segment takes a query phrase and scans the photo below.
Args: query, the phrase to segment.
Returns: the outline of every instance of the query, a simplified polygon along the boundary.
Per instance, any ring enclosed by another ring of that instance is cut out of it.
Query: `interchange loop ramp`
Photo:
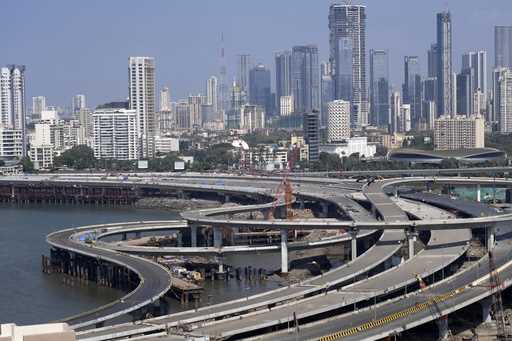
[[[226,321],[194,330],[193,335],[220,337],[228,337],[242,333],[290,322],[294,320],[294,314],[298,319],[332,311],[364,301],[376,296],[386,294],[390,288],[398,289],[417,280],[415,276],[415,270],[423,270],[422,276],[426,276],[453,262],[461,256],[467,248],[467,242],[470,237],[470,233],[461,233],[457,230],[457,233],[443,234],[439,233],[432,238],[424,251],[406,262],[381,274],[345,287],[341,290],[324,295],[316,296],[280,307],[270,311],[245,317],[238,320]],[[430,218],[434,216],[449,216],[446,212],[431,206],[429,210],[418,210],[414,212],[421,218]],[[445,258],[436,256],[446,248],[451,250]],[[385,206],[397,205],[388,198],[385,202]],[[423,269],[422,263],[427,260],[431,268]],[[407,209],[414,209],[415,207],[401,203]],[[385,201],[381,197],[378,204]],[[406,218],[405,213],[401,219]],[[440,244],[446,246],[439,248]],[[431,249],[427,248],[432,244]],[[397,209],[392,209],[397,213]],[[396,214],[392,217],[400,216]],[[425,255],[420,258],[421,254]]]
[[[338,340],[377,340],[395,333],[423,324],[477,302],[492,294],[488,282],[489,264],[488,257],[485,256],[475,264],[422,290],[381,303],[375,306],[359,310],[357,314],[346,314],[316,323],[301,327],[300,338],[307,340],[333,341]],[[485,204],[460,200],[454,200],[448,197],[427,193],[418,193],[403,195],[409,198],[447,209],[455,209],[469,216],[496,216],[496,210]],[[508,278],[503,283],[503,287],[511,286],[512,266],[511,258],[512,254],[512,227],[507,225],[498,228],[498,242],[493,252],[496,265],[500,274],[501,278]],[[294,341],[297,335],[283,332],[262,336],[260,340],[267,340],[277,339],[285,341]],[[427,304],[434,301],[436,304]]]
[[[63,320],[73,328],[81,328],[100,323],[113,318],[118,317],[135,310],[156,300],[165,294],[171,288],[171,277],[169,271],[161,265],[146,259],[90,246],[86,244],[80,243],[73,239],[73,235],[84,231],[91,230],[92,227],[83,227],[85,228],[71,229],[56,232],[48,235],[47,240],[49,244],[55,247],[126,267],[137,274],[140,278],[140,282],[137,288],[120,299],[106,305],[85,313]]]

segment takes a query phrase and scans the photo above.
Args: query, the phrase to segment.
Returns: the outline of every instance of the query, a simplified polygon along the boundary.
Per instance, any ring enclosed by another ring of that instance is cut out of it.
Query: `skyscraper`
[[[457,93],[456,104],[456,113],[460,115],[470,116],[472,113],[472,103],[471,74],[471,69],[464,69],[457,75],[456,82],[456,89]]]
[[[350,128],[350,104],[348,101],[340,100],[335,100],[327,104],[328,118],[328,130],[327,139],[329,143],[340,142],[346,139],[350,138],[351,131]]]
[[[493,76],[494,98],[494,106],[493,110],[494,114],[494,119],[497,120],[499,132],[504,133],[512,133],[512,69],[508,68],[496,68]]]
[[[189,95],[188,100],[189,107],[190,123],[190,127],[193,128],[197,128],[202,126],[202,115],[201,111],[202,97],[201,95],[193,96],[194,95]]]
[[[326,127],[328,123],[328,103],[334,101],[335,96],[334,95],[334,82],[330,68],[330,63],[321,63],[321,110],[320,121],[321,127]]]
[[[336,58],[335,62],[336,66],[336,73],[334,76],[335,82],[334,97],[337,99],[341,99],[351,102],[353,95],[353,56],[352,41],[350,37],[341,38],[337,41]]]
[[[390,125],[389,132],[392,134],[399,132],[399,120],[401,116],[401,110],[402,106],[400,92],[396,91],[391,92],[391,97],[390,101],[391,105],[390,110]]]
[[[72,103],[72,105],[73,113],[77,113],[82,109],[86,108],[87,107],[86,102],[86,96],[82,94],[80,94],[73,96]]]
[[[512,26],[495,26],[495,68],[505,67],[512,68]]]
[[[303,134],[305,142],[308,146],[309,150],[309,161],[319,161],[320,130],[319,117],[318,112],[307,112],[303,114]]]
[[[437,44],[431,44],[431,46],[427,53],[428,65],[427,74],[429,78],[436,78],[438,74],[438,65],[437,67],[438,59],[438,49]]]
[[[22,155],[17,156],[22,156],[26,155],[26,140],[25,131],[26,127],[25,116],[25,65],[7,65],[9,66],[0,68],[0,127],[9,130],[15,130],[19,131],[22,139]]]
[[[249,74],[251,67],[251,56],[247,54],[238,55],[237,83],[240,87],[241,91],[245,92],[248,96],[250,91],[249,86]]]
[[[330,46],[330,62],[334,64],[333,71],[336,80],[335,85],[335,93],[337,99],[347,99],[342,94],[344,86],[343,78],[339,77],[341,70],[340,60],[344,60],[343,56],[339,56],[340,52],[352,51],[352,58],[348,60],[352,62],[352,93],[350,97],[353,126],[354,125],[358,127],[368,124],[368,93],[366,81],[366,6],[335,4],[330,6],[329,14]],[[346,39],[345,41],[340,44],[340,39]]]
[[[40,119],[42,111],[46,110],[46,97],[42,96],[35,96],[37,97],[32,97],[32,120],[36,120]]]
[[[437,115],[453,115],[452,111],[454,107],[453,90],[454,90],[452,64],[452,33],[451,16],[450,12],[437,13],[437,85]]]
[[[486,51],[478,51],[474,52],[469,52],[462,55],[462,67],[461,74],[466,74],[469,78],[469,99],[463,101],[468,103],[467,111],[471,114],[476,113],[485,116],[486,112],[487,78],[487,56]],[[481,102],[475,104],[474,99],[478,92],[478,97]],[[457,93],[464,93],[464,90],[457,89]],[[479,108],[476,112],[475,110],[475,105]],[[461,101],[458,97],[457,102]]]
[[[276,87],[276,103],[280,108],[281,97],[286,96],[292,96],[292,79],[291,81],[292,70],[291,68],[292,64],[291,51],[284,51],[275,53],[275,57]],[[281,116],[284,113],[280,112]]]
[[[404,59],[404,81],[402,95],[402,102],[405,104],[410,104],[410,113],[413,124],[413,128],[418,128],[423,119],[421,114],[422,100],[422,83],[419,59],[417,56],[406,56]]]
[[[168,87],[164,87],[160,92],[160,111],[171,111],[171,96],[170,91]]]
[[[264,108],[266,116],[268,117],[272,114],[272,110],[271,83],[271,75],[270,71],[263,64],[259,64],[251,69],[249,73],[249,103],[254,105],[258,105]]]
[[[317,46],[311,45],[305,46],[295,46],[292,50],[292,89],[294,100],[294,107],[296,111],[302,113],[314,110],[320,111],[320,76],[318,54]]]
[[[383,126],[387,127],[389,123],[389,112],[390,108],[389,103],[390,98],[389,89],[390,86],[389,81],[389,63],[388,52],[385,50],[370,50],[370,98],[371,118],[370,120],[371,124],[378,126]]]
[[[207,104],[212,106],[212,110],[215,115],[219,114],[218,113],[218,84],[217,77],[213,76],[211,76],[207,81],[207,91],[206,89],[207,97]]]
[[[139,156],[145,158],[154,156],[154,138],[157,128],[155,114],[155,60],[151,57],[129,57],[129,108],[136,111],[137,115],[139,145],[140,151]]]

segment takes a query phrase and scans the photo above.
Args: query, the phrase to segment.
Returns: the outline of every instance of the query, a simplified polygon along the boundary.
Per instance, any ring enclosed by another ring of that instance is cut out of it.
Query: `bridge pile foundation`
[[[85,285],[90,282],[96,283],[97,285],[124,290],[128,291],[133,289],[138,285],[139,281],[138,276],[126,268],[110,263],[89,257],[58,249],[52,249],[50,257],[42,255],[42,271],[47,274],[58,273],[62,274],[66,276],[66,282],[73,284],[81,283]]]

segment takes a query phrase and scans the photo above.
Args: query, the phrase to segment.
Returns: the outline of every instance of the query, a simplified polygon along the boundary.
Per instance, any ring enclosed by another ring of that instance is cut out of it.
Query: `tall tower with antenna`
[[[224,36],[221,32],[221,38],[220,61],[219,85],[219,93],[218,110],[219,120],[224,121],[225,112],[228,108],[228,102],[226,77],[227,77],[226,64],[225,57],[224,40]]]

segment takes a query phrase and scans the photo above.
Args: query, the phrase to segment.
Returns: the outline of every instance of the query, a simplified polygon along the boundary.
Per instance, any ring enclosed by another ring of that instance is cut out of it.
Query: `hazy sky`
[[[273,52],[301,44],[318,44],[322,61],[328,56],[328,9],[331,1],[317,0],[38,0],[0,0],[0,37],[0,64],[26,64],[27,100],[36,95],[47,96],[49,105],[70,105],[71,96],[78,93],[86,93],[89,106],[127,97],[127,60],[129,56],[145,55],[156,57],[158,90],[165,85],[170,87],[173,99],[181,98],[191,93],[204,92],[205,82],[209,76],[218,72],[220,35],[224,32],[229,79],[234,76],[236,54],[252,54],[254,62],[262,62],[273,69]],[[367,5],[368,25],[367,35],[368,41],[367,48],[389,49],[391,79],[394,87],[400,87],[403,75],[402,59],[404,55],[420,55],[426,73],[426,50],[435,39],[435,13],[449,8],[452,13],[453,29],[454,62],[458,71],[461,52],[477,49],[487,49],[489,66],[494,63],[493,25],[512,25],[512,0],[367,0],[352,3]]]

